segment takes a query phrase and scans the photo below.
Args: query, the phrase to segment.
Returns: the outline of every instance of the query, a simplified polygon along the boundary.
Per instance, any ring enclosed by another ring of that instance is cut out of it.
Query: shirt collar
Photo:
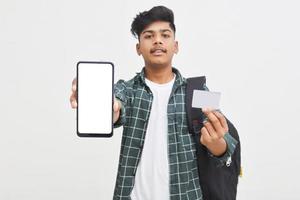
[[[182,76],[179,71],[179,70],[173,67],[172,68],[172,72],[176,74],[176,76],[174,84],[176,86],[180,86],[184,84],[186,84],[186,78],[182,77]],[[136,77],[142,84],[146,85],[145,80],[145,67],[143,67],[141,71],[141,72],[136,73],[137,75]]]

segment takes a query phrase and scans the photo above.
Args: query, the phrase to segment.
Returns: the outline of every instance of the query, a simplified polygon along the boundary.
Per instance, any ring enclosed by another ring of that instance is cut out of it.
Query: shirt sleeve
[[[120,114],[119,118],[114,124],[114,128],[117,128],[125,124],[126,120],[126,105],[127,101],[126,92],[126,88],[125,81],[123,80],[119,80],[114,86],[114,95],[116,99],[120,101],[121,105]]]
[[[216,156],[212,154],[208,149],[208,152],[209,156],[213,158],[216,162],[216,166],[219,167],[224,166],[225,164],[229,167],[231,163],[231,157],[235,150],[236,146],[238,142],[227,132],[224,136],[225,143],[226,141],[227,147],[226,152],[221,156]]]
[[[237,143],[238,143],[236,139],[231,136],[229,132],[225,133],[224,137],[223,137],[226,143],[227,147],[226,151],[223,155],[219,156],[216,156],[212,154],[209,150],[207,151],[210,157],[211,157],[215,160],[217,167],[220,167],[225,165],[226,163],[226,166],[230,166],[231,162],[231,157],[235,150]],[[204,89],[207,91],[209,91],[208,87],[205,85],[204,84]],[[205,121],[204,122],[208,120],[206,116],[203,121]],[[218,110],[216,110],[220,112],[222,111]]]

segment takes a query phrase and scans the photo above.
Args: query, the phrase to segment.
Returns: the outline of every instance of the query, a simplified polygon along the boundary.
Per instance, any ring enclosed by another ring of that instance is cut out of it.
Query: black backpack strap
[[[205,87],[206,81],[206,77],[204,76],[200,76],[202,77],[195,77],[187,78],[186,95],[186,104],[187,116],[188,122],[189,132],[193,134],[196,142],[196,146],[197,156],[202,158],[207,159],[207,152],[205,146],[201,145],[199,141],[200,141],[201,133],[201,128],[203,127],[203,123],[204,115],[201,109],[199,108],[193,108],[192,106],[193,92],[195,90],[205,90],[204,85]],[[204,165],[198,166],[199,170],[198,168],[199,175],[202,170],[200,168]]]
[[[199,90],[204,90],[204,86],[206,82],[206,77],[204,76],[200,76],[202,77],[197,77],[187,78],[186,95],[186,105],[188,124],[190,134],[191,133],[195,133],[199,132],[203,125],[202,123],[203,121],[203,114],[200,108],[192,108],[193,91],[196,89]]]

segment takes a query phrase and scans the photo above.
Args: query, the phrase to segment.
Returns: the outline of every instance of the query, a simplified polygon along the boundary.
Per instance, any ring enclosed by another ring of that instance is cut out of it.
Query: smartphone
[[[101,62],[81,61],[77,63],[77,135],[80,137],[111,137],[113,134],[113,106],[114,100],[113,96],[114,74],[114,66],[112,62]]]

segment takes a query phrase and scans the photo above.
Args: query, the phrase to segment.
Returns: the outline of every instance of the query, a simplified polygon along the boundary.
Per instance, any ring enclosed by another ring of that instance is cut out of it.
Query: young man
[[[136,46],[137,54],[143,56],[145,65],[141,72],[128,81],[120,80],[116,83],[114,92],[116,99],[114,106],[114,127],[124,125],[119,162],[119,166],[115,188],[114,199],[152,200],[203,199],[197,168],[197,163],[195,143],[200,142],[207,147],[209,155],[215,158],[219,165],[223,165],[234,151],[237,142],[228,132],[228,126],[225,118],[220,112],[207,109],[202,109],[207,118],[201,131],[200,141],[195,141],[188,130],[185,103],[185,95],[186,79],[182,77],[178,70],[172,67],[172,59],[174,54],[178,53],[178,43],[175,39],[176,30],[172,11],[166,7],[158,6],[137,15],[131,26],[131,33],[139,39]],[[76,78],[73,82],[73,92],[70,99],[72,107],[76,109]]]

